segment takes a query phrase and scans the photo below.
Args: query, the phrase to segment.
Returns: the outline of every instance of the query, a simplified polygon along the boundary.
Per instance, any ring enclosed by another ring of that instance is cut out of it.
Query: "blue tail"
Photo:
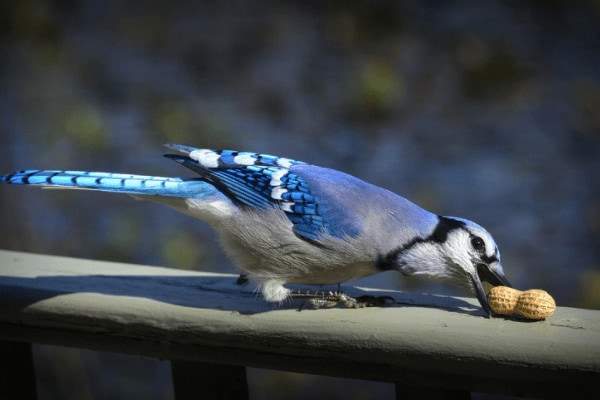
[[[8,175],[0,175],[0,182],[25,185],[39,185],[49,187],[58,187],[86,189],[121,193],[186,198],[203,197],[217,192],[216,188],[209,183],[198,179],[188,179],[99,172],[52,170],[21,170]]]

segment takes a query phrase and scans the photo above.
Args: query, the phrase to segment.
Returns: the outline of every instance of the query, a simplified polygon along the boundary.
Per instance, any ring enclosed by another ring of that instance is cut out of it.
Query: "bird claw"
[[[395,299],[390,296],[382,296],[362,295],[364,296],[357,297],[356,300],[364,305],[364,307],[381,307],[390,305],[395,303]]]
[[[292,292],[290,297],[305,299],[298,311],[302,311],[307,306],[311,306],[314,310],[323,307],[331,308],[341,304],[348,308],[353,308],[376,307],[386,306],[395,302],[393,298],[389,296],[377,296],[365,295],[355,298],[341,291],[330,291],[326,292]]]

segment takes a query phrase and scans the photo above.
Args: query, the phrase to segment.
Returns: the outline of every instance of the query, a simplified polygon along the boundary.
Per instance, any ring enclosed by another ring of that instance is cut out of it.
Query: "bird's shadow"
[[[285,301],[281,304],[266,303],[253,283],[241,285],[237,283],[237,276],[228,274],[204,274],[190,273],[190,276],[178,271],[172,275],[60,275],[29,277],[0,276],[0,297],[10,297],[10,305],[21,309],[39,301],[58,296],[76,293],[95,293],[104,295],[142,298],[183,307],[212,309],[236,312],[249,315],[283,309],[300,309],[303,305],[303,300],[293,300]],[[333,286],[321,287],[298,285],[287,285],[290,289],[304,291],[341,290],[353,297],[368,296],[390,296],[394,301],[385,301],[383,307],[419,307],[438,308],[462,314],[484,315],[479,306],[462,298],[441,295],[360,288],[352,286]],[[309,307],[305,307],[303,312],[315,312]]]

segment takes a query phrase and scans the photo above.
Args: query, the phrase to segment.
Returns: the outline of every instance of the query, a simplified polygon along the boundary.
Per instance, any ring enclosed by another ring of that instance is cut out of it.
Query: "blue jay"
[[[342,172],[286,158],[247,152],[202,149],[170,143],[167,147],[179,153],[164,155],[198,174],[195,178],[175,178],[96,172],[53,170],[24,170],[0,177],[0,182],[97,190],[124,193],[165,204],[182,212],[207,222],[217,231],[224,249],[247,274],[258,282],[264,299],[270,302],[282,302],[291,297],[303,297],[302,293],[295,292],[283,286],[288,283],[316,285],[336,284],[393,269],[405,275],[422,277],[453,283],[473,290],[487,316],[491,315],[483,283],[510,286],[503,272],[498,249],[491,235],[480,226],[466,219],[436,215],[421,208],[403,197]],[[312,306],[331,305],[340,302],[349,307],[363,306],[361,302],[341,292],[329,292],[312,298]]]

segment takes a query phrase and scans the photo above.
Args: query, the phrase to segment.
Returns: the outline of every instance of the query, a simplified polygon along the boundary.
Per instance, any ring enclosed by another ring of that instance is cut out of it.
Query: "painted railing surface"
[[[248,396],[244,367],[253,367],[390,382],[397,384],[397,397],[433,395],[468,398],[471,391],[546,398],[576,397],[584,393],[597,393],[600,388],[600,311],[559,307],[554,315],[543,321],[531,322],[506,318],[485,318],[475,299],[344,287],[351,294],[391,295],[397,303],[379,308],[350,309],[338,308],[299,311],[292,303],[274,307],[257,296],[253,287],[236,285],[236,276],[5,251],[0,251],[0,348],[1,398],[35,398],[29,343],[38,343],[141,355],[171,360],[176,399],[196,398],[200,390],[207,398],[244,398]]]

